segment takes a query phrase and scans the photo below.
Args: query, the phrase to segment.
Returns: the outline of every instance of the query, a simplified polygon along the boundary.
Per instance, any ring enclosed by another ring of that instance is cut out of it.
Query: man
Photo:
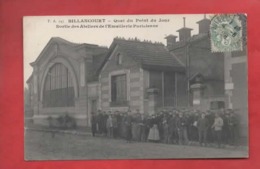
[[[230,116],[228,120],[229,133],[230,137],[230,144],[233,145],[235,144],[236,135],[237,125],[238,127],[237,123],[238,125],[238,120],[233,111],[231,109],[230,114]]]
[[[204,143],[206,146],[207,144],[207,135],[209,123],[207,118],[205,116],[207,115],[203,112],[201,115],[201,116],[198,120],[197,125],[199,136],[199,142],[202,147]]]
[[[164,114],[164,116],[162,120],[163,132],[163,142],[167,144],[171,143],[169,141],[169,130],[168,119],[168,115],[166,114]]]
[[[133,141],[137,141],[137,130],[138,126],[137,121],[137,115],[135,112],[132,117],[132,127],[131,125],[132,139]]]
[[[117,136],[121,138],[122,138],[123,134],[122,133],[122,126],[123,128],[122,123],[122,116],[121,112],[117,111],[116,112],[117,126]]]
[[[209,110],[206,112],[206,117],[209,123],[209,127],[207,131],[207,143],[211,143],[214,142],[214,132],[213,128],[210,127],[213,125],[215,116],[213,112]]]
[[[178,138],[178,135],[176,131],[177,131],[176,126],[176,120],[177,120],[175,112],[173,114],[172,112],[168,123],[169,125],[169,143],[174,143],[175,145],[178,141],[177,142]]]
[[[108,114],[110,114],[105,112],[107,111],[103,111],[102,122],[102,127],[103,135],[106,136],[107,136],[107,131],[108,133],[106,125],[108,117]],[[110,112],[111,114],[111,111]]]
[[[138,112],[136,117],[136,121],[135,119],[137,125],[136,128],[136,141],[141,141],[142,127],[143,126],[141,113],[140,113],[138,109],[137,113]]]
[[[96,133],[97,127],[97,118],[94,112],[91,112],[91,127],[92,135],[94,138]]]
[[[127,133],[126,122],[127,118],[127,114],[125,111],[122,115],[122,121],[121,126],[122,138],[125,138],[126,140]]]
[[[149,130],[149,126],[147,118],[147,113],[143,114],[141,114],[141,122],[139,124],[141,128],[140,132],[141,138],[141,140],[142,142],[146,142],[147,140]]]
[[[103,125],[102,127],[103,122],[103,118],[102,111],[100,110],[98,110],[97,119],[98,129],[98,133],[102,134],[102,133]]]
[[[222,139],[223,143],[228,144],[228,143],[230,139],[229,124],[228,125],[229,121],[230,115],[228,111],[224,113],[221,117],[223,120],[222,135]]]
[[[164,132],[163,123],[162,124],[163,120],[164,114],[166,114],[166,111],[164,110],[160,112],[158,112],[160,113],[156,115],[156,119],[158,120],[158,124],[156,125],[158,125],[158,129],[159,133],[160,141],[163,141],[164,136]]]
[[[221,141],[222,137],[221,139],[222,133],[222,128],[224,123],[222,118],[220,117],[219,113],[216,113],[215,116],[214,122],[212,126],[213,130],[214,128],[215,137],[215,141],[216,141],[219,148],[221,147],[222,139]]]
[[[113,133],[113,137],[116,138],[118,137],[118,123],[117,119],[116,114],[112,114],[112,119]]]
[[[125,121],[126,133],[126,140],[129,144],[131,142],[132,138],[132,118],[130,114],[132,112],[130,110],[126,113],[126,117],[124,123]]]
[[[178,118],[176,126],[177,126],[178,133],[179,139],[179,144],[186,144],[190,141],[188,141],[187,128],[187,120],[185,116],[184,116],[182,112],[179,113],[179,118]]]

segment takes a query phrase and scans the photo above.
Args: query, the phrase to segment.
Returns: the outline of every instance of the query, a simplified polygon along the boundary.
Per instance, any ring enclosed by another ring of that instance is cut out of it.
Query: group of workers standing
[[[210,111],[204,112],[189,110],[173,110],[169,111],[165,110],[159,112],[155,114],[150,115],[147,113],[141,113],[137,109],[134,113],[130,110],[123,112],[116,111],[114,112],[109,111],[107,112],[99,110],[96,113],[92,111],[91,122],[92,135],[96,137],[96,134],[112,138],[119,138],[126,139],[127,142],[137,141],[138,142],[160,142],[168,144],[178,144],[183,145],[199,143],[202,146],[206,146],[211,143],[221,147],[221,145],[228,144],[232,145],[236,144],[236,139],[238,135],[238,118],[232,110],[228,109],[229,110],[215,111],[216,112]]]

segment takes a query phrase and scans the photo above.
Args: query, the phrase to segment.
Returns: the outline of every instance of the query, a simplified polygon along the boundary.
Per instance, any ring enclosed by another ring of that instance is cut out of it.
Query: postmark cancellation
[[[210,30],[211,52],[226,52],[239,51],[243,50],[243,40],[242,31],[243,25],[242,27],[242,22],[238,14],[217,14],[211,17]]]

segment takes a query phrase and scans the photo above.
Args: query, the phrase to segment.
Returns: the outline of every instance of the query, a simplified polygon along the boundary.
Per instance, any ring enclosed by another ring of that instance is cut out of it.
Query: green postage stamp
[[[242,22],[238,14],[215,14],[211,19],[210,29],[211,51],[214,52],[224,52],[241,51],[243,47],[242,28]]]

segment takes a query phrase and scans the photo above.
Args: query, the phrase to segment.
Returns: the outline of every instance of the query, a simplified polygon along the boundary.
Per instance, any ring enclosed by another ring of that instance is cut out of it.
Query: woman
[[[151,119],[150,120],[150,128],[148,138],[149,141],[154,142],[158,142],[160,140],[158,126],[158,120],[155,115],[152,115]]]

